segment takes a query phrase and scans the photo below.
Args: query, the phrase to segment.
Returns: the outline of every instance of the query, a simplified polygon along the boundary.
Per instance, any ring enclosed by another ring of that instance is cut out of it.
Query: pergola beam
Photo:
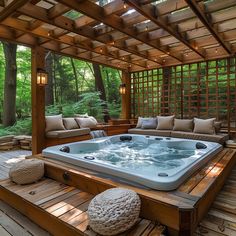
[[[110,67],[117,69],[127,70],[127,67],[120,63],[120,66],[115,65],[108,60],[105,61],[99,57],[100,58],[91,58],[90,56],[79,53],[77,51],[78,48],[72,47],[64,49],[60,49],[60,42],[58,42],[51,40],[42,46],[46,49],[52,51],[59,54],[83,60],[90,62],[94,62]],[[6,26],[0,25],[0,33],[1,31],[0,39],[12,42],[18,43],[25,46],[34,47],[39,44],[39,43],[42,38],[41,37],[39,38],[35,37],[31,34],[26,33],[22,35],[22,31],[11,29],[10,28]],[[143,67],[137,67],[137,66],[133,68],[137,68],[141,69]],[[17,35],[21,35],[18,38]]]
[[[70,11],[70,8],[69,8],[64,5],[59,3],[59,4],[56,5],[50,9],[49,8],[48,15],[50,19],[53,19],[60,16],[61,15],[65,14],[66,12]]]
[[[39,0],[32,0],[21,6],[11,13],[9,11],[10,6],[13,1],[17,4],[23,0],[16,1],[12,0],[7,1],[3,0],[0,9],[0,17],[8,12],[9,16],[0,23],[0,27],[6,29],[0,32],[0,38],[6,38],[10,41],[20,42],[43,47],[47,50],[52,50],[58,53],[66,54],[86,60],[97,62],[101,62],[101,64],[111,65],[116,68],[131,71],[155,68],[162,66],[170,66],[185,63],[189,63],[205,59],[214,59],[228,56],[232,48],[231,56],[235,51],[236,33],[236,4],[235,0],[214,1],[188,0],[170,0],[151,4],[147,1],[127,0],[116,0],[104,5],[98,5],[95,0],[86,1],[84,0],[70,0],[42,1],[38,5]],[[188,2],[196,3],[205,18],[220,37],[221,42],[217,41],[214,35],[188,5]],[[167,31],[165,27],[173,29],[176,34],[185,40],[195,49],[204,55],[204,58],[202,57]],[[75,19],[71,18],[69,14],[65,14],[73,10],[83,14]],[[136,3],[141,10],[137,12],[128,2]],[[156,24],[154,20],[159,20],[161,25]],[[128,3],[126,8],[124,8],[124,2]],[[180,59],[177,61],[173,55]],[[150,16],[155,18],[150,20]],[[141,4],[145,2],[149,4]]]
[[[127,27],[121,17],[120,17],[116,15],[111,15],[107,16],[105,11],[104,11],[103,7],[96,5],[96,4],[89,1],[79,1],[79,2],[75,0],[59,0],[57,1],[71,8],[99,21],[133,38],[146,44],[153,48],[157,49],[162,52],[174,58],[178,61],[182,62],[182,60],[181,56],[170,52],[168,52],[162,48],[158,40],[154,42],[149,42],[149,36],[148,32],[146,33],[140,34],[136,31],[135,27]]]
[[[1,11],[0,18],[0,22],[1,22],[5,19],[11,15],[16,12],[17,9],[24,5],[31,0],[13,0],[10,4],[5,7],[3,11]]]
[[[170,25],[167,24],[169,23],[157,14],[159,14],[158,11],[157,7],[153,5],[142,5],[141,6],[140,1],[134,0],[125,0],[125,2],[131,6],[137,11],[141,14],[145,16],[145,17],[153,22],[166,31],[171,35],[177,39],[189,48],[200,56],[200,57],[205,58],[205,55],[204,50],[203,50],[197,47],[199,46],[193,44],[187,40],[187,38],[182,35],[178,32],[178,27],[174,27]]]
[[[232,53],[232,51],[230,45],[224,41],[223,37],[220,35],[216,27],[211,23],[206,14],[204,11],[203,7],[201,8],[199,4],[195,1],[197,0],[185,0],[186,2],[192,10],[200,20],[202,23],[209,31],[218,42],[226,51],[227,53],[231,55]]]
[[[96,40],[106,45],[107,45],[118,48],[118,49],[126,51],[129,53],[135,54],[141,57],[143,57],[149,59],[148,56],[143,53],[138,52],[138,50],[128,48],[126,45],[122,45],[118,44],[111,45],[112,41],[112,39],[109,35],[105,35],[98,37],[96,35],[96,30],[91,27],[87,26],[88,27],[76,28],[74,25],[74,21],[68,18],[63,16],[57,17],[52,21],[48,16],[48,13],[46,9],[36,6],[30,3],[26,4],[17,10],[20,13],[49,24],[51,24],[57,27],[65,30],[71,32],[81,35],[89,39],[85,41],[87,41],[90,45],[93,45],[92,40]],[[152,57],[152,61],[159,64],[162,63],[158,61],[156,62]],[[143,63],[139,64],[139,66],[144,66],[141,64]],[[117,58],[117,59],[122,60],[121,58]]]

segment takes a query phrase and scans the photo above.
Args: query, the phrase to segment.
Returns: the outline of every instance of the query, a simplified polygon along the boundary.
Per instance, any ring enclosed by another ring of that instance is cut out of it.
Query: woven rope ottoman
[[[29,184],[37,181],[41,179],[44,175],[44,162],[40,160],[32,159],[26,159],[28,160],[23,160],[14,164],[10,169],[9,172],[9,176],[12,181],[18,184],[22,184],[21,185],[25,184]]]
[[[137,222],[140,212],[141,202],[139,197],[134,191],[126,189],[120,188],[113,188],[103,192],[99,194],[94,198],[92,200],[89,205],[88,209],[88,213],[89,225],[94,231],[102,235],[115,235],[123,232],[127,230],[133,226]]]

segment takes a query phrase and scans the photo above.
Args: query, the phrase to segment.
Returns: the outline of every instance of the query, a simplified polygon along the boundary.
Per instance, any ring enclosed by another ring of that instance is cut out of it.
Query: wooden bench
[[[128,133],[128,129],[129,129],[135,126],[136,125],[128,124],[120,124],[118,125],[100,125],[95,128],[91,129],[92,130],[104,130],[107,134],[108,136],[126,133]],[[45,137],[45,147],[46,147],[63,144],[67,143],[80,141],[87,140],[91,139],[91,136],[88,134],[84,135],[82,135],[73,137],[63,138],[49,138]]]

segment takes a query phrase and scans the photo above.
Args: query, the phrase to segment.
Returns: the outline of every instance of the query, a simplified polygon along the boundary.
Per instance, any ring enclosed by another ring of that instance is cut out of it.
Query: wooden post
[[[43,69],[45,66],[45,49],[41,47],[37,47],[32,48],[32,75],[31,82],[32,104],[32,153],[35,154],[41,153],[41,152],[45,146],[45,86],[41,86],[37,85],[37,68],[39,68]]]
[[[162,90],[161,107],[161,114],[164,115],[170,115],[169,103],[170,101],[170,85],[171,71],[171,67],[164,67],[163,70],[163,83]]]
[[[130,119],[131,117],[131,86],[130,73],[125,71],[122,71],[122,84],[123,82],[126,86],[126,93],[123,95],[121,95],[122,106],[121,117],[123,119]]]

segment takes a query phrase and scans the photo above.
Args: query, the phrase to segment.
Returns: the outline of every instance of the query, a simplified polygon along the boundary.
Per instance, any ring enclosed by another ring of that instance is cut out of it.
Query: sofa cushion
[[[173,129],[174,119],[174,115],[172,116],[157,116],[157,130],[171,130]]]
[[[156,129],[157,125],[157,119],[155,118],[148,118],[150,119],[146,119],[142,121],[142,123],[141,128],[144,129]]]
[[[63,124],[62,115],[62,114],[58,115],[48,116],[45,117],[46,125],[46,132],[50,131],[59,130],[65,130],[65,128]]]
[[[153,118],[147,117],[138,117],[138,121],[136,127],[137,128],[141,128],[142,127],[142,123],[144,120],[148,120]]]
[[[215,118],[208,119],[204,119],[194,118],[194,131],[193,131],[194,133],[207,134],[215,134],[215,129],[214,124]]]
[[[170,137],[171,133],[172,132],[168,130],[164,130],[148,129],[132,128],[133,129],[129,129],[128,132],[129,133],[133,134],[148,135],[159,136]]]
[[[78,129],[79,128],[78,124],[73,117],[71,118],[63,118],[63,122],[66,129],[69,130],[74,129]]]
[[[88,128],[80,128],[80,129],[64,130],[50,131],[46,133],[46,137],[51,138],[65,138],[78,136],[83,135],[89,134],[90,133],[90,129]]]
[[[93,117],[82,118],[76,117],[75,119],[78,124],[80,128],[92,128],[96,127],[97,123],[98,124],[96,119]]]
[[[220,143],[221,144],[225,144],[223,143],[229,139],[229,138],[228,134],[224,134],[220,133],[216,134],[202,134],[190,132],[176,131],[172,131],[171,133],[171,137],[180,138],[188,139],[201,140],[207,141]]]
[[[178,131],[192,132],[193,128],[193,120],[191,119],[174,119],[174,125],[173,130]]]

